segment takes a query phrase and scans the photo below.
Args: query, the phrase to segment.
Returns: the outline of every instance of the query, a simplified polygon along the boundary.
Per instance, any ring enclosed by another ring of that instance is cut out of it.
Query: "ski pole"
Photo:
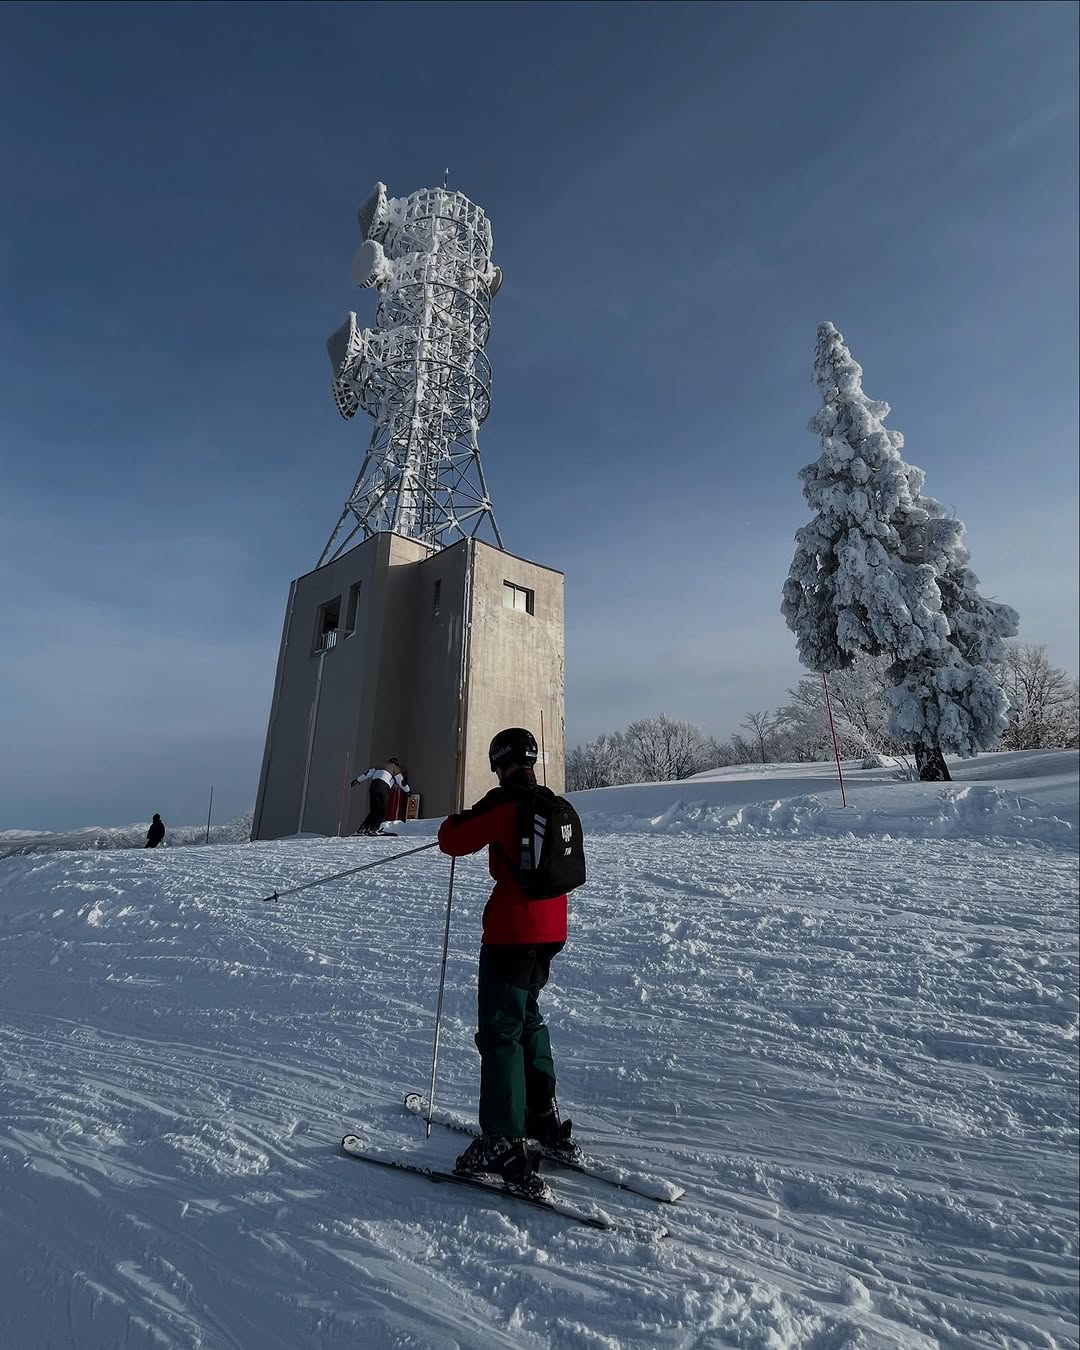
[[[432,1125],[439,1046],[447,964],[456,858],[451,858],[443,952],[436,1013],[431,1080],[428,1101],[428,1113],[426,1123],[426,1138],[430,1138]]]
[[[276,901],[286,896],[290,896],[309,889],[383,865],[395,860],[437,847],[437,840],[428,844],[367,863],[363,865],[321,878],[306,884],[282,891],[276,891],[270,895],[261,898],[263,902]]]

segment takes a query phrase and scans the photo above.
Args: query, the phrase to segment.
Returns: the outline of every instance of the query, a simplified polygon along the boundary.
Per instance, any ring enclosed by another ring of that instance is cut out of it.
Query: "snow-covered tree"
[[[892,740],[888,731],[889,711],[885,697],[891,685],[887,675],[889,663],[885,657],[859,657],[848,667],[829,676],[829,685],[838,745],[842,757],[897,754],[904,748]],[[833,754],[832,741],[821,678],[807,675],[788,691],[791,702],[778,710],[777,719],[783,739],[785,756],[797,760],[827,759]]]
[[[859,654],[889,658],[889,736],[912,745],[922,778],[948,778],[943,751],[969,756],[996,743],[1006,725],[1007,700],[991,668],[1004,657],[1003,639],[1016,631],[1016,612],[979,596],[963,542],[964,526],[933,499],[921,496],[925,473],[902,460],[903,435],[884,426],[890,405],[868,397],[862,389],[862,371],[831,322],[818,328],[813,377],[824,403],[808,427],[822,439],[819,460],[800,471],[806,499],[816,514],[796,535],[797,549],[783,590],[782,613],[795,634],[802,663],[815,672],[845,671]]]
[[[566,762],[566,783],[568,792],[611,786],[631,781],[633,774],[627,762],[622,733],[617,732],[610,735],[602,734],[590,742],[576,747],[568,754]]]
[[[1074,748],[1080,743],[1080,686],[1065,670],[1051,666],[1044,645],[1023,645],[1010,643],[1006,654],[1005,685],[1011,704],[1009,725],[1002,739],[1003,748],[1017,750],[1053,747]]]
[[[738,761],[731,741],[720,742],[715,736],[708,736],[704,748],[702,770],[730,766]]]
[[[775,715],[768,711],[755,711],[747,714],[740,724],[748,734],[748,738],[756,748],[756,755],[761,764],[765,764],[772,756],[774,736],[778,725]]]
[[[969,566],[970,554],[964,543],[965,529],[963,524],[936,499],[920,494],[918,504],[928,515],[923,526],[915,525],[903,542],[909,557],[930,562],[935,568],[943,613],[949,622],[950,638],[965,659],[973,664],[997,669],[1006,661],[1008,649],[1007,639],[1015,635],[1019,625],[1019,616],[1013,607],[982,597],[978,591],[979,579]]]
[[[689,721],[672,719],[662,715],[653,718],[636,720],[627,727],[623,738],[627,759],[639,781],[666,781],[686,778],[706,767],[708,755],[708,741],[701,729]]]

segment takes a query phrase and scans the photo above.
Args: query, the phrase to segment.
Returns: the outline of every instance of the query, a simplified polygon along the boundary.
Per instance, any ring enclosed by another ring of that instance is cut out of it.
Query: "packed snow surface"
[[[820,766],[723,771],[683,783],[604,790],[577,798],[588,830],[590,882],[572,898],[572,935],[544,995],[559,1067],[561,1100],[585,1146],[611,1166],[675,1180],[687,1194],[667,1207],[570,1173],[550,1174],[559,1195],[628,1224],[664,1223],[667,1240],[579,1228],[534,1209],[360,1165],[338,1151],[341,1134],[354,1129],[385,1155],[449,1164],[463,1140],[402,1111],[403,1092],[428,1087],[448,863],[432,851],[267,905],[262,896],[424,842],[425,822],[400,838],[43,853],[0,861],[0,1345],[9,1350],[427,1348],[994,1347],[1077,1347],[1077,756],[980,756],[953,785],[895,783],[885,769],[849,772],[849,810]],[[437,1100],[448,1110],[472,1116],[479,1073],[472,1037],[479,916],[489,887],[482,860],[458,865]]]

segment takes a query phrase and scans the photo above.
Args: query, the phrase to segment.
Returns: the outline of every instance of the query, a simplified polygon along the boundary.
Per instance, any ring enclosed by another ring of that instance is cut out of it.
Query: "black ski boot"
[[[511,1154],[504,1161],[500,1171],[507,1189],[512,1193],[533,1200],[552,1200],[552,1193],[538,1172],[541,1153],[524,1139],[518,1139],[511,1142]]]
[[[529,1119],[529,1135],[539,1143],[543,1150],[549,1154],[557,1161],[562,1161],[579,1166],[583,1164],[584,1156],[580,1148],[572,1138],[572,1120],[560,1121],[556,1105],[553,1100],[544,1110]]]
[[[506,1137],[495,1135],[481,1135],[472,1140],[455,1162],[454,1171],[462,1175],[471,1176],[499,1173],[501,1161],[510,1149],[510,1142]]]
[[[473,1177],[488,1175],[499,1177],[510,1192],[531,1199],[551,1199],[551,1192],[538,1174],[539,1151],[529,1148],[525,1139],[510,1140],[503,1136],[482,1135],[472,1141],[456,1161],[454,1171],[460,1175]]]

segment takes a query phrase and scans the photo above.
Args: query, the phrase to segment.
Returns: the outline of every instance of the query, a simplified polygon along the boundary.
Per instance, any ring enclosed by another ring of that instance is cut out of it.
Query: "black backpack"
[[[516,880],[520,889],[530,899],[547,899],[565,894],[583,885],[586,879],[586,870],[582,826],[576,810],[567,800],[543,786],[516,791],[519,803],[519,855],[516,866]]]

